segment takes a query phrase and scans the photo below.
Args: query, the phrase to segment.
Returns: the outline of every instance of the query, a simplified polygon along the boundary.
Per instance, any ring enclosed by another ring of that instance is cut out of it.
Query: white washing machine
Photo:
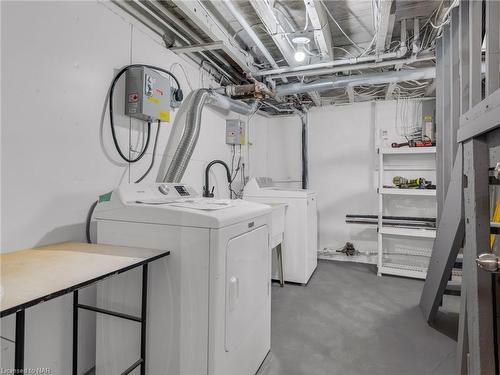
[[[271,208],[265,205],[241,200],[218,200],[211,198],[202,198],[189,186],[182,184],[153,183],[141,185],[137,184],[123,186],[112,193],[109,201],[99,203],[95,212],[98,228],[98,242],[102,243],[171,250],[169,257],[151,263],[149,270],[148,309],[147,316],[147,374],[203,375],[254,375],[270,349],[270,292],[271,254],[269,243]],[[140,357],[140,324],[99,314],[97,320],[96,375],[120,374]],[[141,270],[137,269],[105,281],[98,286],[97,303],[100,307],[140,316],[141,286]]]
[[[244,199],[262,203],[287,203],[285,222],[285,228],[284,241],[282,245],[284,276],[284,281],[306,284],[317,266],[317,210],[316,193],[310,190],[298,189],[288,189],[276,186],[272,179],[266,177],[250,178],[244,188]],[[278,279],[277,264],[273,261],[273,278]]]

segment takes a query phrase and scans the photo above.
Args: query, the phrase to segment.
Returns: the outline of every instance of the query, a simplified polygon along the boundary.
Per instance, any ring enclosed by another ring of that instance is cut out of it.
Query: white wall
[[[378,214],[378,208],[378,156],[376,151],[383,132],[388,143],[405,141],[396,131],[396,114],[401,110],[396,101],[358,103],[350,105],[314,108],[308,113],[309,139],[309,187],[318,193],[318,222],[319,250],[326,247],[336,249],[341,247],[348,241],[354,243],[357,249],[366,252],[376,251],[377,247],[376,227],[349,224],[345,223],[345,214]],[[300,179],[301,168],[300,153],[300,121],[297,116],[281,121],[274,119],[269,122],[268,140],[270,144],[268,154],[269,175],[276,179]],[[427,198],[395,198],[386,198],[386,214],[420,216],[435,216],[435,200]],[[430,241],[399,240],[399,242],[385,241],[387,249],[401,248],[428,249]],[[390,184],[393,176],[398,174],[409,177],[425,177],[435,182],[435,171],[394,171],[386,174],[385,184]],[[416,163],[410,157],[390,161],[404,167]],[[425,166],[433,166],[431,158],[417,161]],[[374,256],[367,260],[376,261]]]
[[[195,88],[200,86],[199,69],[166,50],[159,37],[108,2],[83,1],[79,2],[1,2],[2,93],[1,202],[1,251],[5,252],[67,240],[84,241],[84,221],[89,206],[99,195],[116,187],[123,180],[132,181],[144,171],[149,162],[150,154],[130,169],[120,163],[111,141],[107,116],[101,128],[101,117],[108,87],[117,68],[130,63],[148,63],[168,69],[175,62],[182,62]],[[71,296],[65,296],[27,310],[26,367],[50,367],[53,374],[69,374],[71,366]],[[203,170],[207,163],[217,157],[230,163],[230,147],[225,144],[225,116],[205,108],[200,140],[183,180],[201,191]],[[266,140],[268,119],[255,114],[251,119],[250,135],[255,151],[248,156],[246,146],[242,151],[252,171],[265,175]],[[118,114],[116,120],[119,137],[126,151],[130,128],[134,144],[139,125]],[[228,196],[223,169],[216,167],[211,178],[220,196]],[[158,165],[169,134],[170,125],[163,124],[157,154]],[[83,329],[81,345],[83,351],[92,352],[93,332]],[[2,338],[2,367],[11,367],[10,344]],[[13,339],[12,318],[2,319],[2,336]],[[92,366],[92,354],[81,352],[80,357],[81,370]],[[180,69],[175,69],[186,96],[189,91],[185,78]],[[154,168],[148,179],[153,180],[158,172]],[[117,109],[123,99],[117,94]],[[231,113],[230,118],[240,117]],[[82,320],[88,319],[83,312]]]
[[[366,245],[371,246],[376,239],[375,232],[364,227],[349,225],[345,224],[345,213],[376,213],[377,205],[376,182],[374,170],[376,163],[376,152],[374,146],[374,137],[375,133],[374,124],[374,103],[360,103],[352,105],[324,107],[310,111],[308,119],[309,131],[309,187],[317,192],[319,239],[318,245],[320,249],[326,247],[339,247],[347,241],[355,242],[359,246]]]
[[[280,185],[291,187],[301,187],[302,171],[302,124],[299,116],[287,116],[283,117],[270,118],[267,135],[268,143],[267,163],[268,167],[267,173],[277,181],[282,181]],[[290,181],[286,183],[283,181]]]

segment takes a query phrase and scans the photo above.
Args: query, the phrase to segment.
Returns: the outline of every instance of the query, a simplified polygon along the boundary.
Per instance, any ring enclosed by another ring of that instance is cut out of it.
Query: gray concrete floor
[[[455,365],[456,331],[458,320],[459,297],[445,296],[442,309],[437,321],[438,331],[427,325],[418,307],[418,303],[423,285],[422,281],[389,276],[377,277],[373,266],[342,262],[320,261],[317,269],[307,286],[287,284],[281,289],[278,284],[273,284],[272,294],[272,328],[271,351],[257,375],[328,375],[418,375],[433,374],[444,375],[453,374]]]

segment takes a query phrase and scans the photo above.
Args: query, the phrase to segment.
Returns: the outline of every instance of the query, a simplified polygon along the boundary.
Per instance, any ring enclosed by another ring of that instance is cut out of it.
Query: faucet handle
[[[203,189],[203,197],[207,197],[212,198],[214,197],[214,192],[215,186],[212,187],[211,191],[210,191],[208,186],[204,186]]]

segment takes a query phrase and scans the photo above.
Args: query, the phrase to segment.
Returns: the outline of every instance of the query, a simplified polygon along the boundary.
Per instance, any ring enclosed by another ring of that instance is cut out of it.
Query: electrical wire
[[[347,55],[351,56],[351,57],[355,58],[356,56],[344,48],[342,47],[333,46],[333,47],[331,48],[340,50],[342,51]]]
[[[236,152],[235,145],[232,145],[232,152],[231,173],[231,180],[229,184],[229,188],[231,197],[232,199],[233,195],[237,198],[241,198],[240,197],[241,190],[239,193],[233,190],[232,185],[238,175],[239,172],[241,167],[242,154],[241,153],[241,145],[239,145],[239,156],[237,164],[236,169],[234,169],[234,163]]]
[[[185,70],[184,66],[181,64],[177,62],[176,62],[171,65],[169,70],[172,72],[174,71],[175,67],[179,67],[183,73],[184,76],[186,80],[186,82],[192,92],[193,90],[193,88],[189,77]]]
[[[324,8],[327,14],[341,32],[346,38],[361,54],[357,57],[361,57],[372,51],[379,32],[381,20],[381,12],[380,5],[376,2],[380,0],[372,1],[372,7],[375,3],[377,12],[374,12],[374,20],[375,32],[368,46],[364,50],[356,43],[350,38],[330,12],[323,0],[320,0],[320,2]]]
[[[114,90],[117,83],[120,77],[131,68],[142,67],[146,67],[166,74],[173,78],[179,91],[181,88],[178,80],[174,74],[167,70],[162,68],[150,65],[142,64],[132,64],[124,67],[120,70],[114,78],[111,84],[109,96],[109,108],[110,124],[113,142],[116,149],[121,158],[125,161],[129,163],[134,163],[139,161],[144,155],[149,144],[150,136],[151,124],[152,123],[148,122],[148,127],[146,143],[143,149],[135,159],[127,158],[119,145],[115,130],[114,119],[113,102]]]
[[[90,229],[91,221],[93,214],[94,211],[99,201],[96,201],[92,203],[87,214],[86,221],[86,239],[88,244],[92,243],[91,238]]]
[[[395,90],[398,94],[398,99],[396,102],[396,119],[395,123],[396,133],[400,136],[408,140],[412,139],[421,138],[422,132],[422,119],[420,118],[422,102],[421,101],[415,102],[410,102],[410,98],[409,95],[405,95],[405,99],[400,97],[400,87],[398,86]]]
[[[327,15],[330,17],[337,27],[347,39],[351,44],[359,50],[359,52],[363,52],[362,48],[351,39],[345,32],[334,17],[333,16],[323,1],[324,0],[320,0],[320,2],[326,11]]]
[[[231,199],[233,198],[233,194],[235,194],[235,193],[232,188],[233,177],[234,169],[235,151],[235,144],[231,145],[232,154],[231,165],[231,174],[230,172],[231,178],[229,184],[230,197]]]
[[[156,134],[153,148],[151,161],[149,166],[147,170],[145,172],[139,179],[135,181],[135,183],[139,183],[140,182],[149,174],[153,167],[155,162],[155,158],[158,141],[160,132],[161,125],[161,121],[159,119],[158,122]]]
[[[303,31],[306,31],[309,26],[309,18],[307,10],[307,8],[305,14],[306,21]]]
[[[452,9],[458,5],[459,3],[459,1],[458,0],[454,0],[453,2],[442,17],[444,21],[439,25],[435,25],[432,21],[432,19],[429,19],[429,22],[431,26],[435,29],[439,29],[443,27],[445,25],[449,23],[449,21],[448,17]]]
[[[275,5],[273,9],[274,10],[279,12],[288,25],[291,33],[295,33],[296,31],[296,29],[294,25],[292,24],[292,20],[290,20],[289,15],[285,13],[285,11],[281,8],[281,4],[277,3],[275,3]],[[274,12],[274,16],[276,17],[276,15]]]
[[[245,164],[245,163],[243,163],[242,166],[241,180],[242,182],[242,193],[246,182]]]
[[[120,147],[118,141],[116,134],[114,120],[114,111],[113,104],[114,90],[118,81],[123,74],[132,68],[139,67],[146,67],[169,75],[175,82],[178,90],[181,90],[179,82],[175,75],[166,69],[146,64],[132,64],[123,67],[114,77],[110,87],[109,96],[109,108],[110,124],[113,142],[118,153],[122,159],[129,163],[134,163],[139,161],[145,154],[148,148],[150,142],[151,126],[151,122],[147,121],[147,137],[142,149],[139,153],[139,156],[134,159],[126,157]],[[95,201],[91,205],[88,211],[86,219],[85,232],[87,242],[92,244],[90,229],[93,213],[99,201]],[[155,161],[155,156],[160,130],[161,121],[158,119],[158,128],[156,134],[153,150],[152,160],[147,170],[136,182],[140,182],[150,173]],[[179,63],[186,77],[189,86],[191,87],[188,77],[185,72],[183,67]]]

